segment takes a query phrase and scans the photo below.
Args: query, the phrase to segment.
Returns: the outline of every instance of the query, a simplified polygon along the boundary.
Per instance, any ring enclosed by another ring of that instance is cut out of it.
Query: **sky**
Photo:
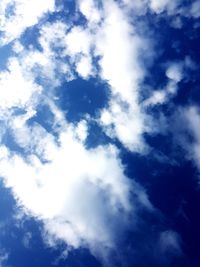
[[[200,38],[200,0],[195,0],[0,0],[0,267],[196,267],[200,267],[200,105]]]

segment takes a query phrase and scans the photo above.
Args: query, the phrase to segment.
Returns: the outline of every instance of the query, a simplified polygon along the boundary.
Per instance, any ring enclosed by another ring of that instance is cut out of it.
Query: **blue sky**
[[[77,267],[199,267],[200,217],[199,213],[200,199],[199,179],[200,175],[200,95],[199,91],[200,29],[200,1],[174,0],[44,0],[1,0],[0,7],[0,267],[40,267],[44,266]]]

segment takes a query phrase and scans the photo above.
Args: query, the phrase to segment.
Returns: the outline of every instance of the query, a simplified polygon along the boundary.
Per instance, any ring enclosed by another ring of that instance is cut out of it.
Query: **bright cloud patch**
[[[0,4],[0,23],[1,31],[3,35],[1,41],[1,43],[5,44],[19,37],[23,32],[27,28],[33,26],[38,23],[39,20],[45,13],[54,11],[54,0],[49,0],[41,2],[42,1],[33,1],[15,0],[11,1],[3,0]]]
[[[102,146],[89,150],[86,149],[80,139],[84,139],[85,132],[84,127],[84,122],[75,129],[69,125],[61,132],[57,141],[40,126],[36,125],[31,127],[24,125],[15,124],[13,133],[15,140],[19,146],[27,150],[28,156],[26,159],[18,154],[14,154],[5,147],[1,146],[1,164],[0,173],[4,178],[5,185],[11,188],[15,197],[23,208],[29,213],[44,221],[45,229],[52,238],[64,240],[71,247],[88,246],[94,251],[100,246],[113,248],[117,236],[117,232],[124,230],[124,226],[129,224],[127,215],[137,209],[131,205],[131,201],[133,192],[135,195],[135,202],[147,208],[151,207],[145,194],[136,184],[132,187],[134,185],[124,174],[123,167],[119,159],[117,149],[112,146]]]

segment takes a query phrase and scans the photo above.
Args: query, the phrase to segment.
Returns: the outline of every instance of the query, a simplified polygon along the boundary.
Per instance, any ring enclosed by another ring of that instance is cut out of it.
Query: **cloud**
[[[27,249],[31,247],[30,244],[32,237],[32,233],[30,232],[26,232],[23,237],[22,241],[25,248],[27,248]]]
[[[129,13],[131,11],[136,16],[144,15],[145,14],[150,11],[157,15],[158,16],[160,15],[169,16],[173,19],[172,24],[176,27],[181,29],[182,25],[181,17],[191,17],[196,20],[199,16],[200,1],[198,0],[186,3],[187,2],[183,3],[179,0],[173,0],[175,1],[167,0],[138,0],[134,1],[128,0],[123,0],[121,1]],[[174,15],[181,16],[176,18],[175,19]]]
[[[158,14],[163,12],[166,11],[167,11],[168,14],[174,14],[176,12],[177,8],[178,5],[180,1],[178,0],[171,1],[169,0],[150,0],[150,7],[152,10],[153,11]]]
[[[144,126],[145,116],[140,108],[138,101],[138,97],[140,89],[139,84],[142,80],[144,76],[144,70],[141,66],[141,62],[139,58],[140,54],[146,49],[147,44],[147,40],[141,38],[135,33],[135,29],[129,22],[122,9],[117,4],[112,1],[107,1],[104,5],[104,22],[97,34],[95,54],[101,57],[99,63],[101,72],[100,73],[101,78],[107,81],[110,87],[111,93],[111,100],[110,100],[108,109],[102,111],[100,118],[100,123],[104,128],[106,133],[111,136],[119,139],[119,140],[128,150],[142,151],[144,147],[142,136],[145,131],[148,131],[148,127]],[[105,116],[109,117],[109,120],[105,120]]]
[[[7,261],[9,257],[9,253],[5,251],[5,250],[1,248],[0,251],[0,267],[7,266],[5,262]]]
[[[5,185],[11,189],[15,198],[26,213],[30,214],[43,221],[47,235],[46,239],[51,240],[64,240],[70,247],[77,248],[81,246],[89,247],[94,253],[98,254],[98,249],[102,252],[104,248],[114,248],[116,239],[130,224],[129,219],[130,214],[133,213],[136,221],[137,215],[137,210],[140,206],[151,210],[151,205],[149,202],[144,190],[124,175],[124,167],[120,161],[117,149],[112,145],[101,146],[88,150],[84,146],[80,139],[80,131],[82,136],[83,135],[78,124],[78,137],[73,126],[67,125],[59,134],[57,142],[52,135],[46,132],[42,126],[36,125],[28,127],[24,121],[23,125],[13,125],[13,135],[18,145],[22,148],[26,149],[26,157],[14,152],[10,151],[5,146],[1,146],[0,173],[4,180]],[[132,203],[132,199],[134,194],[134,200]]]
[[[169,253],[180,255],[182,250],[181,248],[180,239],[179,235],[175,232],[171,230],[169,230],[162,232],[160,235],[159,243],[159,247],[161,251],[161,252],[165,254],[166,252]]]
[[[122,3],[124,4],[127,9],[128,13],[131,11],[133,13],[134,11],[134,15],[138,16],[139,14],[139,16],[145,14],[146,14],[146,13],[148,9],[148,5],[149,1],[147,0],[134,0],[136,1],[128,0],[123,0]]]
[[[195,18],[199,18],[200,14],[200,1],[198,0],[194,1],[191,5],[190,12],[191,16]]]
[[[197,167],[200,168],[200,126],[199,128],[200,122],[200,112],[197,106],[191,106],[182,110],[182,116],[181,116],[184,122],[185,127],[184,128],[189,134],[192,137],[193,141],[192,143],[185,140],[183,144],[184,148],[188,151],[188,154],[191,159],[193,159],[196,164]]]
[[[153,91],[152,95],[147,99],[143,102],[143,104],[145,107],[157,105],[161,105],[167,102],[173,97],[177,94],[178,88],[178,83],[183,79],[184,75],[184,66],[189,68],[187,61],[187,57],[184,62],[173,62],[169,63],[166,69],[165,74],[168,79],[168,81],[166,85],[163,89],[160,89]]]
[[[183,74],[182,75],[183,69],[182,71],[183,67],[183,64],[181,63],[173,63],[169,65],[166,71],[166,76],[170,79],[178,83],[179,82],[181,81]]]
[[[36,25],[41,17],[45,14],[49,12],[53,12],[55,9],[55,5],[54,0],[47,0],[42,2],[38,0],[33,1],[27,0],[29,1],[23,0],[11,0],[13,1],[2,0],[0,6],[0,20],[1,24],[0,24],[2,36],[1,40],[1,44],[5,44],[10,42],[17,38],[19,38],[22,33],[29,27]]]
[[[42,91],[42,87],[35,83],[33,78],[30,76],[25,74],[21,65],[17,58],[14,58],[14,57],[9,59],[8,66],[8,70],[4,71],[0,73],[0,108],[2,112],[4,112],[12,108],[18,108],[27,109],[32,105],[34,101],[34,97],[38,97]]]
[[[80,0],[78,1],[79,7],[79,9],[84,16],[92,23],[96,23],[100,22],[101,18],[101,12],[99,8],[98,7],[96,2],[92,0]]]

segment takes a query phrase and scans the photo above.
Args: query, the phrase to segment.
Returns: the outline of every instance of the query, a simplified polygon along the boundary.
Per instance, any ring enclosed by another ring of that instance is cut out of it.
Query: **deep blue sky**
[[[55,2],[54,8],[44,8],[30,25],[23,12],[31,13],[31,5],[18,13],[17,8],[20,2],[24,6],[24,1],[13,0],[15,13],[9,12],[9,6],[3,1],[6,12],[0,9],[0,16],[8,22],[2,22],[0,34],[0,121],[1,147],[7,148],[9,156],[5,156],[1,148],[0,181],[0,267],[41,267],[45,266],[76,267],[200,267],[200,189],[199,185],[200,169],[200,114],[199,110],[200,92],[200,47],[200,1],[174,1],[175,5],[166,0],[160,6],[158,1],[136,1],[138,6],[131,1],[90,1],[60,0]],[[30,160],[33,155],[39,159],[42,167],[51,164],[54,150],[44,150],[53,143],[57,145],[57,149],[75,149],[74,143],[84,147],[84,155],[93,151],[89,156],[89,166],[79,154],[78,150],[68,158],[69,153],[55,154],[55,160],[61,161],[58,175],[52,166],[46,177],[41,177],[36,170],[36,189],[31,190],[31,181],[22,185],[21,178],[27,178],[32,173],[15,163],[14,158],[20,156],[28,166],[37,166]],[[60,183],[60,175],[77,179],[78,190],[75,183],[67,192],[72,198],[65,198],[62,184],[41,198],[41,207],[46,206],[46,211],[35,205],[38,195],[34,196],[48,179],[52,179],[52,187]],[[112,185],[103,180],[123,174],[122,182],[114,182],[120,188],[128,184],[124,177],[130,181],[129,189],[130,193],[114,193]],[[69,237],[65,238],[65,229],[59,237],[60,221],[66,225],[70,224],[79,242],[76,247]],[[127,194],[131,208],[128,212],[123,202],[108,204],[111,200]],[[17,75],[16,67],[10,67],[13,59],[17,61],[24,80],[28,82],[23,85]],[[74,137],[64,146],[60,137],[68,129]],[[87,124],[87,136],[82,138],[77,129],[80,123]],[[59,197],[67,202],[62,205],[63,210],[59,212],[59,203],[55,212],[53,205]],[[85,35],[67,39],[77,26]],[[106,125],[101,118],[103,110],[111,115],[111,122]],[[154,93],[162,91],[165,99],[161,101],[153,99]],[[119,154],[112,154],[106,146],[113,146]],[[87,228],[76,232],[79,221]],[[20,29],[13,31],[7,26],[10,22],[12,27],[19,25]],[[141,132],[137,136],[137,119],[141,124]],[[89,3],[93,3],[87,14],[81,6],[89,7]],[[52,28],[59,22],[65,29]],[[108,160],[117,158],[117,167]],[[101,242],[104,231],[109,238]],[[92,17],[96,12],[101,15],[100,19]],[[83,63],[83,70],[80,61],[85,58],[90,60]],[[26,18],[21,22],[16,22],[19,16]],[[41,54],[35,60],[32,52]],[[130,91],[127,89],[129,77],[131,82]],[[129,100],[124,97],[126,89],[129,95]],[[29,89],[31,93],[27,101],[26,93]],[[53,216],[47,215],[53,209]],[[100,154],[99,149],[108,154]],[[94,234],[91,238],[90,226]],[[88,167],[95,170],[92,174]],[[106,157],[105,163],[99,164]],[[96,174],[97,180],[92,180]],[[57,229],[56,219],[59,223]]]

